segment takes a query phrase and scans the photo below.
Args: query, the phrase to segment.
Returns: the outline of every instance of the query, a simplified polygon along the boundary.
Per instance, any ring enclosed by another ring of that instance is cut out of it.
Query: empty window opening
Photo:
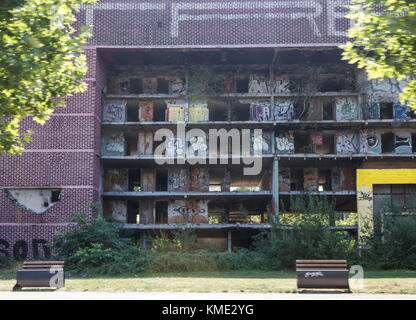
[[[127,105],[127,121],[130,122],[137,122],[138,120],[138,103],[136,103],[132,105]]]
[[[331,179],[331,169],[319,169],[318,172],[319,180],[318,191],[327,191],[332,190]]]
[[[168,201],[157,201],[155,204],[155,223],[158,224],[167,224],[168,222]]]
[[[142,88],[142,79],[138,78],[132,78],[130,81],[130,93],[133,94],[141,94],[143,93]]]
[[[165,169],[159,169],[157,170],[156,171],[156,191],[168,191],[168,185],[167,170]]]
[[[323,104],[323,120],[334,120],[334,101],[332,100],[330,101],[325,101]]]
[[[304,181],[303,168],[291,168],[290,171],[290,190],[293,191],[299,191],[303,190]]]
[[[382,153],[393,153],[394,151],[394,134],[392,133],[385,133],[381,135],[382,143]]]
[[[157,93],[165,94],[169,94],[169,81],[166,80],[162,78],[158,78],[157,81],[158,84],[156,85],[158,86]]]
[[[139,210],[139,201],[137,200],[130,200],[128,201],[127,216],[127,223],[133,224],[137,224],[140,211]]]
[[[130,156],[137,155],[138,153],[137,149],[138,137],[137,133],[131,132],[125,134],[126,144],[126,154]]]
[[[228,109],[225,107],[215,105],[209,107],[209,120],[212,121],[227,121],[228,119]]]
[[[250,105],[248,104],[233,104],[228,111],[228,121],[246,121],[250,120]]]
[[[140,179],[141,181],[140,173],[140,169],[129,169],[128,175],[129,191],[134,192],[140,192],[141,190],[141,186]]]
[[[243,78],[245,79],[238,79],[237,82],[236,87],[237,85],[237,93],[247,93],[249,90],[249,79],[247,78]]]
[[[295,132],[294,135],[294,141],[295,153],[313,153],[314,151],[314,147],[310,137],[310,133]]]
[[[316,149],[315,152],[319,154],[334,154],[335,152],[335,135],[333,134],[323,134],[322,137],[322,145],[316,146],[315,149]]]
[[[393,119],[393,103],[389,102],[383,102],[381,103],[380,104],[380,115],[381,119]]]
[[[153,117],[153,121],[157,122],[158,121],[165,121],[166,113],[166,105],[165,103],[161,101],[158,101],[154,103]]]

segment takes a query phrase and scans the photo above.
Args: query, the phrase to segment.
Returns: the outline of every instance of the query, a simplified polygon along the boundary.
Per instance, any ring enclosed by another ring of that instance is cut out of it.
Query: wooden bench
[[[23,263],[23,269],[17,271],[17,282],[13,289],[14,290],[18,290],[24,287],[52,287],[59,288],[64,286],[65,277],[64,270],[64,261],[28,261]]]
[[[344,289],[349,290],[349,284],[348,280],[349,272],[346,260],[296,260],[296,265],[297,285],[298,289]]]

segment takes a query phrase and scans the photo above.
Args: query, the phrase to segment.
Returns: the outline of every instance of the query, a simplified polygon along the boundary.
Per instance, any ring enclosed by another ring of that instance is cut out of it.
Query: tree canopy
[[[75,18],[75,12],[81,4],[92,4],[96,0],[1,0],[0,9],[0,153],[8,153],[13,154],[22,153],[24,142],[30,139],[31,131],[20,132],[20,122],[30,114],[35,122],[43,124],[47,121],[50,115],[57,107],[65,105],[64,98],[72,94],[85,91],[87,85],[82,81],[87,71],[86,59],[81,49],[89,35],[85,27],[77,31],[74,26]]]
[[[341,47],[343,51],[343,59],[352,63],[357,63],[358,68],[363,68],[367,73],[369,79],[386,78],[394,78],[398,80],[408,80],[408,85],[403,90],[400,96],[401,103],[409,105],[412,109],[416,110],[416,0],[350,0],[349,7],[351,11],[347,18],[352,19],[354,24],[350,29],[348,35],[351,40]]]

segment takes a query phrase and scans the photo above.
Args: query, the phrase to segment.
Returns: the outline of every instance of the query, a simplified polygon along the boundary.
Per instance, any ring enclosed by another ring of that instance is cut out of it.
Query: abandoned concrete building
[[[279,213],[288,208],[290,198],[307,194],[324,195],[333,200],[340,218],[358,212],[358,225],[340,226],[354,235],[365,220],[372,221],[386,201],[399,203],[405,211],[416,211],[416,119],[408,107],[400,104],[398,97],[405,83],[389,80],[367,81],[365,73],[342,60],[338,45],[345,42],[349,22],[346,18],[345,0],[253,1],[182,0],[176,3],[165,0],[136,1],[102,0],[95,5],[81,8],[77,23],[90,25],[93,36],[85,48],[89,69],[86,79],[89,91],[67,98],[67,107],[56,110],[43,128],[26,118],[25,127],[34,129],[33,141],[26,144],[23,156],[0,156],[0,252],[24,259],[51,254],[46,246],[55,232],[69,229],[69,216],[86,211],[90,218],[97,214],[112,218],[144,244],[160,230],[195,229],[200,243],[226,250],[236,246],[248,246],[253,235],[279,221]],[[222,150],[209,134],[213,129],[225,131],[228,149]],[[246,174],[245,170],[257,165],[262,169],[255,174]],[[157,136],[160,130],[170,131],[172,135]],[[99,203],[95,210],[89,210],[89,203]],[[236,132],[236,139],[226,136]]]

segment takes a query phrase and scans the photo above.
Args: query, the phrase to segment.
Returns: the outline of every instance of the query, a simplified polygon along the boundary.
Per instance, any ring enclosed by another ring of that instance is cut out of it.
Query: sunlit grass
[[[269,293],[287,293],[296,292],[296,276],[294,271],[259,271],[252,270],[248,271],[214,272],[180,273],[169,273],[161,274],[143,273],[135,275],[107,276],[96,276],[90,275],[86,277],[67,275],[64,288],[59,290],[66,291],[76,291],[81,292],[85,291],[124,292],[224,292]],[[351,290],[357,293],[387,293],[416,294],[416,271],[396,270],[398,271],[369,271],[364,273],[364,288]],[[0,291],[10,291],[15,283],[16,272],[0,271]]]

